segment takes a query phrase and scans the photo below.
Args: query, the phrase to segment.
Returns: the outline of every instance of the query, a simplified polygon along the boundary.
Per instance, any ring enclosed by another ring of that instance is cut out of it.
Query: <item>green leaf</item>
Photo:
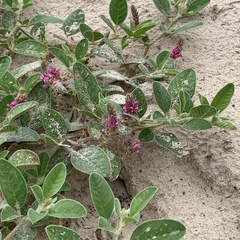
[[[100,15],[100,18],[107,24],[110,29],[111,27],[111,31],[112,29],[115,33],[115,30],[114,26],[111,21],[112,20],[108,19],[105,15]]]
[[[0,101],[0,117],[1,117],[5,116],[7,112],[8,108],[8,104],[10,104],[13,100],[14,102],[14,97],[11,95],[7,95],[3,97]],[[1,118],[0,119],[2,120]]]
[[[187,3],[187,8],[186,12],[192,14],[194,14],[200,11],[206,7],[210,2],[210,0],[189,0]]]
[[[79,32],[80,32],[80,24],[85,22],[85,17],[84,12],[80,9],[78,9],[74,11],[64,20],[63,25],[63,27],[64,33],[68,36],[74,35],[75,34]]]
[[[205,130],[213,128],[212,127],[212,126],[210,122],[204,119],[200,118],[194,118],[190,120],[183,124],[182,128],[187,129],[185,130],[198,131]]]
[[[30,102],[21,103],[17,105],[10,110],[6,116],[5,120],[2,122],[2,126],[8,126],[11,122],[13,120],[18,117],[25,112],[34,107],[37,105],[37,102],[32,101]]]
[[[192,69],[186,69],[179,73],[173,78],[168,87],[168,91],[172,98],[175,99],[178,95],[180,91],[181,90],[182,90],[188,93],[191,98],[192,98],[195,92],[196,84],[196,74],[194,70]]]
[[[152,20],[147,20],[138,25],[134,32],[133,36],[136,38],[137,38],[141,36],[147,32],[149,30],[156,26],[156,22],[155,24]]]
[[[50,93],[49,88],[45,88],[43,87],[43,83],[42,81],[38,83],[31,89],[31,90],[28,95],[28,100],[31,101],[35,101],[39,103],[39,105],[26,113],[22,115],[20,119],[23,126],[27,126],[35,130],[39,129],[42,125],[42,117],[46,109],[50,107],[51,105],[51,97]]]
[[[0,133],[0,137],[2,137],[6,138],[6,141],[9,142],[33,142],[37,141],[41,138],[40,137],[37,132],[29,128],[25,127],[19,127],[16,131],[12,131],[4,132]]]
[[[12,7],[13,1],[14,0],[4,0],[2,1],[10,7]]]
[[[132,93],[132,94],[134,98],[137,102],[138,108],[138,116],[139,118],[143,117],[147,110],[147,101],[143,92],[140,88],[135,88]]]
[[[155,220],[151,220],[143,223],[136,228],[132,234],[130,240],[144,240],[148,239],[169,240],[179,240],[185,235],[186,231],[186,230],[185,226],[181,223],[177,221],[169,219],[157,219]]]
[[[21,149],[14,152],[9,159],[10,162],[14,165],[18,167],[19,166],[23,166],[36,165],[40,164],[40,161],[38,155],[34,152],[30,150],[26,149]]]
[[[106,231],[113,233],[114,233],[115,229],[114,229],[106,218],[100,216],[98,220],[98,228],[99,228]]]
[[[190,112],[191,108],[193,108],[194,105],[192,100],[188,93],[184,91],[185,95],[185,102],[186,102],[185,106],[184,111],[188,113]]]
[[[168,62],[170,57],[170,53],[167,51],[162,51],[164,52],[160,52],[157,57],[156,60],[157,68],[162,70],[165,66],[167,62]]]
[[[50,16],[41,14],[34,16],[30,21],[29,23],[31,24],[35,24],[39,22],[44,23],[53,23],[62,24],[63,22],[63,20],[62,19]]]
[[[233,83],[229,83],[220,90],[215,96],[212,101],[211,106],[215,107],[219,112],[221,112],[226,109],[230,102],[234,93],[234,85]]]
[[[209,102],[206,97],[202,95],[199,93],[198,94],[199,100],[202,105],[210,105]]]
[[[95,31],[85,31],[83,34],[83,36],[89,40],[90,42],[94,42],[99,40],[103,38],[104,36],[101,32]]]
[[[117,62],[121,63],[123,62],[121,57],[111,49],[102,47],[94,47],[93,49],[92,47],[91,54],[104,58],[108,59],[111,63],[117,63]]]
[[[6,71],[5,73],[0,80],[0,86],[7,94],[11,94],[16,92],[18,88],[18,83],[14,77],[10,72]]]
[[[87,92],[85,93],[90,99],[94,104],[98,104],[99,99],[98,98],[99,93],[101,93],[101,89],[96,79],[89,69],[83,64],[78,62],[76,62],[73,67],[74,79],[78,80],[79,81],[83,81],[84,84]]]
[[[153,186],[150,186],[140,191],[132,200],[130,206],[130,217],[132,217],[137,214],[141,212],[149,202],[155,194],[157,192],[158,188]]]
[[[217,112],[216,108],[209,105],[198,105],[200,106],[193,107],[190,111],[189,116],[192,117],[207,118],[213,116],[217,114]]]
[[[65,181],[66,177],[66,167],[64,163],[59,163],[49,172],[44,181],[43,186],[43,196],[45,199],[54,196],[60,190],[62,186]]]
[[[67,133],[67,126],[65,121],[61,114],[56,111],[52,109],[46,109],[43,114],[43,118],[42,118],[44,130],[45,130],[47,134],[53,138],[58,141],[62,139]]]
[[[90,146],[76,151],[72,151],[71,154],[71,162],[74,167],[78,170],[85,173],[89,174],[93,172],[97,172],[103,176],[107,176],[109,175],[111,170],[110,165],[110,161],[107,154],[100,148],[96,146]]]
[[[160,133],[156,135],[155,134],[155,138],[156,142],[166,149],[174,153],[179,156],[182,156],[182,149],[181,144],[179,140],[174,134],[170,133],[162,132],[164,133]]]
[[[151,129],[145,128],[147,129],[143,129],[140,133],[139,132],[138,139],[140,139],[141,142],[149,142],[153,140],[154,138],[154,134]]]
[[[104,149],[106,153],[107,154],[110,161],[110,172],[108,176],[107,176],[110,181],[113,181],[117,179],[120,173],[121,167],[121,162],[119,158],[116,154],[114,150],[111,148],[108,148]]]
[[[17,22],[16,14],[13,11],[9,10],[7,11],[5,11],[2,16],[1,23],[3,28],[10,30],[11,30],[16,26]]]
[[[89,43],[87,39],[81,39],[83,40],[79,41],[75,49],[75,56],[78,61],[81,61],[86,55],[88,51]]]
[[[21,215],[13,208],[9,206],[6,206],[6,207],[2,209],[1,214],[1,222],[7,221],[11,221],[17,218],[21,217]]]
[[[119,24],[123,23],[127,16],[128,9],[127,2],[126,0],[111,0],[109,7],[109,13],[112,20],[116,25],[121,25]]]
[[[70,62],[68,57],[65,52],[61,49],[56,47],[49,47],[48,50],[49,51],[60,61],[68,68],[70,67]]]
[[[165,113],[169,112],[169,111],[171,107],[171,98],[169,93],[164,86],[160,83],[155,81],[153,84],[153,93],[155,100],[157,103],[160,109]]]
[[[94,139],[98,140],[100,139],[102,135],[102,131],[104,128],[105,127],[101,124],[97,123],[93,123],[89,125],[88,128],[88,132],[90,136]]]
[[[30,187],[33,194],[38,203],[41,203],[43,200],[43,192],[40,186],[38,185],[34,185]]]
[[[0,79],[1,79],[3,75],[4,75],[8,68],[11,64],[11,57],[7,56],[0,56]]]
[[[25,91],[29,91],[32,86],[33,88],[33,86],[39,79],[41,75],[41,73],[36,73],[27,78],[25,82],[24,83],[24,88],[27,90]]]
[[[120,200],[117,198],[115,198],[114,201],[115,201],[114,206],[115,204],[115,209],[114,209],[118,217],[121,217],[121,212],[122,212],[121,208],[122,210]]]
[[[212,119],[211,123],[215,126],[228,130],[237,130],[237,128],[231,121],[223,119],[220,117],[214,116]]]
[[[109,220],[112,214],[114,207],[114,196],[112,191],[110,187],[106,181],[102,176],[97,173],[91,173],[89,180],[90,189],[91,197],[92,201],[97,212],[100,216],[108,220]]]
[[[45,212],[39,213],[34,210],[35,209],[29,208],[28,212],[27,215],[28,213],[28,218],[29,218],[32,224],[33,224],[44,218],[48,213],[47,211]]]
[[[174,33],[188,30],[188,29],[197,27],[203,25],[203,22],[199,20],[194,20],[176,27],[175,29],[174,27]]]
[[[50,210],[48,214],[50,216],[58,218],[76,218],[85,217],[87,213],[87,212],[84,206],[80,203],[74,200],[70,199],[61,199],[55,204],[53,206]]]
[[[18,169],[8,161],[4,159],[0,159],[0,183],[1,191],[3,195],[9,206],[13,207],[11,208],[17,207],[21,207],[25,204],[27,197],[27,184],[25,179],[21,173],[19,169]]]
[[[39,57],[45,57],[47,54],[47,46],[39,42],[32,40],[26,40],[24,41],[19,43],[13,50],[15,53],[24,55],[29,56],[41,58]]]
[[[123,22],[120,26],[126,33],[129,37],[133,37],[134,33],[134,31],[128,26],[124,23]]]
[[[30,31],[31,36],[32,36],[38,40],[42,41],[45,40],[45,27],[44,23],[40,22],[37,22],[37,24],[36,22]]]
[[[121,106],[114,101],[113,101],[107,97],[100,99],[99,104],[99,106],[101,110],[104,114],[105,116],[109,116],[108,105],[109,104],[113,107],[116,112],[117,118],[120,119],[122,118],[122,115],[123,111]]]
[[[153,1],[155,5],[162,14],[166,16],[170,15],[170,5],[168,0],[153,0]]]
[[[29,72],[31,72],[41,67],[42,61],[35,61],[33,62],[32,62],[28,64],[23,65],[14,70],[13,75],[16,79],[18,79],[23,76]]]
[[[52,240],[64,240],[68,239],[75,240],[83,240],[78,234],[78,233],[66,227],[61,226],[57,225],[48,225],[45,229],[46,232],[49,239]]]
[[[5,151],[1,151],[0,154],[0,158],[6,158],[9,152],[8,150],[3,150]],[[1,142],[1,144],[2,144],[2,143]]]
[[[45,152],[41,152],[39,155],[40,163],[41,164],[37,166],[37,173],[39,178],[45,176],[48,166],[49,162],[49,158],[50,160],[48,153]]]
[[[15,237],[11,237],[11,240],[32,240],[34,239],[36,235],[36,231],[35,228],[33,228],[31,223],[28,221],[26,221],[26,223],[20,226],[22,227],[18,228],[14,236]]]

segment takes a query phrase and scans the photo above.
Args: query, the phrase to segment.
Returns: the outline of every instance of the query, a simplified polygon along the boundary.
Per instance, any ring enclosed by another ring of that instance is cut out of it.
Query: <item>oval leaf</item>
[[[102,176],[97,173],[92,173],[90,176],[89,181],[91,197],[95,208],[98,214],[102,217],[107,219],[108,221],[111,216],[114,208],[114,196],[112,191],[110,187],[106,181]]]
[[[73,166],[78,170],[85,173],[89,174],[93,172],[97,172],[103,176],[107,176],[109,175],[111,170],[110,167],[110,161],[107,154],[100,148],[96,146],[90,146],[79,150],[78,152],[74,151],[71,152],[71,161]]]
[[[193,107],[190,111],[189,115],[190,117],[194,117],[205,118],[213,116],[217,114],[217,111],[215,107],[207,105],[198,105],[200,106]]]
[[[121,25],[119,24],[123,23],[127,16],[127,12],[128,8],[127,5],[127,1],[125,0],[111,0],[109,8],[109,13],[112,20],[116,25]]]
[[[234,85],[233,83],[229,83],[220,90],[216,95],[213,100],[211,104],[211,106],[215,107],[219,112],[221,112],[226,109],[229,104],[234,93]]]
[[[210,2],[210,0],[190,0],[192,1],[188,1],[187,4],[187,13],[194,14],[200,11],[206,7]]]
[[[4,159],[0,159],[0,184],[2,193],[9,206],[13,207],[11,208],[17,207],[21,207],[24,205],[27,198],[27,185],[25,179],[21,173],[19,169],[18,169],[8,161]]]
[[[88,50],[88,46],[89,44],[87,39],[83,39],[79,42],[78,43],[75,49],[75,56],[78,61],[82,60],[86,55]]]
[[[0,87],[8,94],[12,94],[17,90],[19,86],[18,87],[18,83],[15,78],[10,72],[6,71],[5,73],[0,80]]]
[[[196,118],[192,119],[186,122],[182,127],[183,128],[187,130],[196,131],[198,131],[210,129],[212,128],[212,126],[210,122],[204,119],[200,118]]]
[[[28,56],[37,57],[45,57],[47,54],[47,47],[43,44],[39,42],[32,40],[27,40],[18,44],[13,50],[16,53]]]
[[[13,11],[9,10],[7,11],[5,11],[2,16],[1,23],[3,28],[10,30],[11,30],[16,26],[17,20],[16,15]]]
[[[132,94],[134,98],[137,102],[138,106],[138,116],[139,118],[143,117],[147,110],[147,101],[143,92],[140,88],[135,88],[132,93]]]
[[[87,213],[85,208],[83,205],[76,201],[71,199],[61,199],[51,208],[48,214],[50,216],[58,218],[76,218],[85,217]]]
[[[150,186],[140,191],[132,200],[130,206],[130,217],[132,217],[136,214],[140,213],[145,207],[155,194],[157,192],[158,188],[153,186]]]
[[[174,134],[170,133],[161,133],[157,135],[155,135],[155,138],[156,142],[166,149],[169,150],[174,153],[178,155],[178,156],[182,156],[182,148],[179,140]]]
[[[13,165],[18,166],[23,166],[36,165],[40,164],[40,160],[37,154],[34,152],[30,150],[26,149],[21,149],[14,152],[9,159],[9,160]]]
[[[160,109],[165,113],[169,112],[171,105],[171,98],[168,91],[166,89],[162,84],[158,82],[154,82],[153,85],[153,92],[155,100],[157,103]]]
[[[11,63],[11,58],[8,56],[2,56],[4,57],[0,57],[0,77],[1,79],[3,75],[4,75]]]
[[[44,181],[43,186],[43,197],[45,198],[49,198],[55,195],[61,188],[65,181],[66,177],[66,167],[64,163],[59,163],[49,172]]]
[[[68,239],[75,240],[83,240],[78,234],[78,233],[66,227],[61,226],[57,225],[50,225],[46,227],[45,230],[49,239],[52,240],[64,240]]]
[[[143,223],[136,228],[133,233],[130,239],[131,240],[144,240],[148,239],[175,240],[179,240],[185,235],[186,231],[186,230],[185,226],[181,223],[177,221],[169,219],[159,219],[155,220],[151,220]]]
[[[194,94],[196,86],[196,74],[194,70],[192,69],[186,69],[179,73],[173,78],[168,87],[168,91],[172,98],[175,99],[178,95],[180,91],[181,90],[182,90],[188,93],[190,96],[192,98]]]
[[[33,18],[30,20],[30,24],[35,24],[39,22],[44,23],[55,23],[62,24],[63,22],[63,20],[58,18],[46,15],[40,14],[38,15],[37,15]]]
[[[168,0],[153,0],[153,1],[155,5],[158,9],[163,15],[168,16],[170,13],[170,5]]]
[[[166,64],[168,61],[170,57],[170,53],[167,51],[162,51],[164,52],[160,52],[157,57],[156,60],[157,68],[159,69],[163,69]]]
[[[70,67],[70,62],[68,57],[65,52],[61,49],[56,47],[49,47],[48,50],[60,61],[68,68]]]
[[[144,129],[139,133],[138,138],[141,142],[149,142],[153,140],[154,138],[154,134],[151,129],[146,129],[148,128]]]
[[[66,135],[67,131],[67,126],[65,121],[63,117],[56,111],[52,109],[46,109],[43,114],[43,126],[47,134],[56,140],[60,140]]]

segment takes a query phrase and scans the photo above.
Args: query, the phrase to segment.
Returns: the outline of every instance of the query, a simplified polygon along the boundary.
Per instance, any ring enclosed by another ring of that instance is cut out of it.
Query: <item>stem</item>
[[[15,228],[3,239],[8,240],[9,240],[13,237],[14,237],[17,231],[22,227],[28,223],[30,223],[29,219],[26,215],[26,217],[23,217]]]
[[[162,32],[159,36],[154,39],[153,40],[152,42],[148,44],[145,50],[144,56],[146,57],[147,53],[148,55],[149,50],[153,44],[154,44],[162,38],[163,36],[168,35],[168,33]],[[181,15],[177,15],[170,23],[167,28],[167,30],[171,30],[169,29],[180,19],[184,17]]]

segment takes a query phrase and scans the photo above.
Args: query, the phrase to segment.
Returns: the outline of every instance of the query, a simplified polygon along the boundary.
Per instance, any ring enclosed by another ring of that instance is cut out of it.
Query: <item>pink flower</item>
[[[141,142],[139,139],[135,139],[134,143],[133,144],[133,148],[135,151],[135,152],[137,155],[140,154]]]
[[[21,95],[20,95],[13,101],[9,104],[7,106],[11,109],[20,103],[22,103],[26,101],[26,96],[27,95],[23,94]]]
[[[175,60],[176,59],[180,57],[182,57],[181,50],[177,45],[176,47],[174,47],[171,53],[170,57]]]
[[[43,80],[44,84],[44,88],[45,87],[50,84],[57,84],[61,79],[60,75],[60,71],[55,68],[56,67],[51,67],[48,71],[43,74],[40,79]]]
[[[126,114],[130,114],[136,116],[138,116],[138,108],[137,101],[133,99],[134,98],[130,95],[132,94],[127,94],[126,97],[126,102],[124,106],[123,107],[123,111],[126,118]]]

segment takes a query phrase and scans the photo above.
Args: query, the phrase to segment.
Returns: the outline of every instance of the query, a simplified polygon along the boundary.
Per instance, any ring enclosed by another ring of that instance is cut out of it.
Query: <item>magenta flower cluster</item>
[[[174,47],[170,55],[171,58],[175,60],[176,59],[180,57],[182,57],[181,51],[181,47],[180,49],[177,45],[176,47]]]
[[[134,143],[133,144],[133,148],[136,154],[139,155],[140,154],[141,142],[139,139],[135,139]]]
[[[44,82],[44,87],[48,86],[50,84],[54,84],[52,85],[59,83],[61,79],[60,76],[60,71],[55,68],[56,67],[51,67],[48,71],[43,74],[40,79]]]
[[[119,119],[118,121],[116,111],[111,104],[108,104],[107,106],[109,114],[109,115],[105,120],[105,129],[104,127],[103,132],[105,135],[109,135],[109,131],[115,131],[117,127],[119,124]]]
[[[23,94],[21,95],[20,95],[13,101],[9,104],[7,106],[11,109],[20,103],[22,103],[26,101],[26,96],[27,95]]]
[[[126,103],[123,107],[123,111],[126,115],[126,113],[129,114],[136,116],[138,115],[138,108],[137,101],[133,100],[132,102],[126,102]]]

